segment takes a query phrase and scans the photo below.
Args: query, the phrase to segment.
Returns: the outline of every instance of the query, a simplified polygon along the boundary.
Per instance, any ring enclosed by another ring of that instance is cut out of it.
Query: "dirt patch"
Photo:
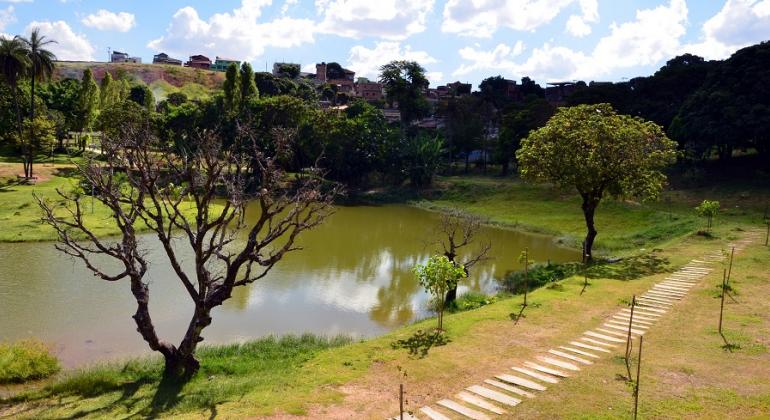
[[[75,167],[71,164],[53,164],[39,163],[34,165],[33,170],[33,174],[35,178],[34,182],[38,183],[47,181],[57,174],[60,169]],[[13,180],[23,177],[23,167],[22,163],[0,163],[0,179]]]

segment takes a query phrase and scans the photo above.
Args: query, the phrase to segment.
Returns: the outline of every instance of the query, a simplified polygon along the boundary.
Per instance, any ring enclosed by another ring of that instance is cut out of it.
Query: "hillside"
[[[158,100],[173,92],[182,92],[192,99],[202,99],[217,90],[221,89],[224,79],[224,73],[184,67],[151,64],[89,62],[72,62],[62,61],[57,63],[54,77],[56,80],[68,78],[80,79],[85,69],[90,68],[96,80],[100,81],[108,70],[115,78],[120,73],[125,72],[137,81],[141,81],[151,87]]]

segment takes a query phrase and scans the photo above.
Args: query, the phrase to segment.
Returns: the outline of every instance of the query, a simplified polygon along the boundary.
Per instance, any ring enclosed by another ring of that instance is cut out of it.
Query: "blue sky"
[[[364,76],[376,78],[378,66],[393,59],[419,60],[427,69],[433,85],[459,80],[476,84],[486,76],[499,74],[515,80],[527,75],[540,82],[563,80],[618,80],[652,73],[670,58],[688,51],[714,60],[727,57],[738,48],[770,39],[770,0],[311,0],[161,0],[157,1],[99,0],[0,0],[0,34],[26,34],[34,26],[59,43],[52,48],[61,60],[106,60],[108,47],[142,57],[146,63],[160,50],[183,60],[193,54],[219,55],[251,61],[258,70],[275,61],[297,62],[309,70],[316,61],[336,61]]]

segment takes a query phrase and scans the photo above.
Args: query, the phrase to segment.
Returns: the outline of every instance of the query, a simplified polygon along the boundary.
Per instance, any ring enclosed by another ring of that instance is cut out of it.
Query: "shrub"
[[[60,368],[58,360],[52,355],[44,344],[38,341],[32,340],[23,340],[14,343],[6,344],[0,344],[0,383],[21,383],[29,380],[42,379],[50,376],[58,372]]]
[[[451,312],[460,312],[479,308],[495,302],[500,299],[498,296],[491,296],[478,292],[470,291],[465,293],[450,303],[450,304],[446,309]]]
[[[561,264],[537,264],[529,267],[527,280],[523,271],[516,271],[507,273],[500,282],[503,289],[511,293],[519,294],[524,293],[527,282],[529,290],[533,290],[552,282],[558,281],[577,274],[581,272],[582,268],[582,263],[563,263]]]

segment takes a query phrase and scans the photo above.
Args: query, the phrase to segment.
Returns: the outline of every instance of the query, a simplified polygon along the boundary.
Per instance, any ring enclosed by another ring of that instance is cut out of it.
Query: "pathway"
[[[630,330],[633,339],[644,334],[681,300],[685,298],[692,287],[714,270],[714,264],[723,261],[725,257],[721,250],[693,260],[652,287],[637,298],[632,321],[630,308],[624,308],[612,315],[601,325],[584,333],[574,340],[543,352],[535,358],[485,380],[481,383],[469,386],[452,397],[440,400],[433,405],[421,407],[418,413],[412,414],[404,413],[404,419],[450,420],[450,416],[478,420],[484,420],[509,413],[518,405],[544,392],[549,388],[591,366],[598,359],[609,356],[619,350],[623,351]],[[734,247],[736,254],[762,235],[758,232],[751,232],[743,239],[727,245],[729,250]]]

